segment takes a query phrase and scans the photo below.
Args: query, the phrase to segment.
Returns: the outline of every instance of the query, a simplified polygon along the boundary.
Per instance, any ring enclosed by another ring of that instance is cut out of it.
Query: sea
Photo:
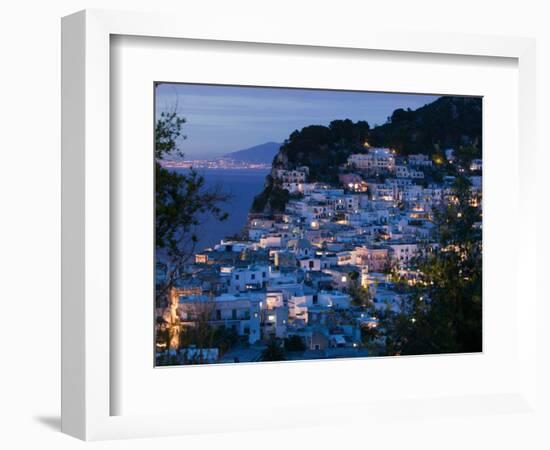
[[[264,187],[265,177],[269,173],[269,169],[196,169],[205,179],[205,189],[219,188],[223,192],[230,195],[230,199],[225,203],[219,206],[230,215],[227,219],[221,222],[207,215],[200,219],[202,224],[197,233],[198,241],[197,250],[201,251],[216,244],[225,237],[240,233],[246,224],[248,215],[254,196],[260,193]],[[172,169],[177,172],[184,173],[189,169]]]

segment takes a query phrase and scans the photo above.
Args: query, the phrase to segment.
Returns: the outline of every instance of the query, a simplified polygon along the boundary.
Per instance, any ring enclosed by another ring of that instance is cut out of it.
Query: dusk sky
[[[282,142],[295,130],[312,124],[327,125],[334,119],[367,120],[371,126],[384,123],[396,108],[408,108],[415,109],[435,100],[439,96],[429,95],[377,93],[273,88],[267,88],[182,84],[162,84],[156,88],[156,113],[173,109],[176,104],[178,112],[187,120],[183,129],[187,139],[180,143],[186,158],[195,159],[209,158],[271,141]]]

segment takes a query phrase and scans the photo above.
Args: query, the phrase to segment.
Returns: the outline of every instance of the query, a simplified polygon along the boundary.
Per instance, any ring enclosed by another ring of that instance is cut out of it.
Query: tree
[[[273,162],[273,168],[282,169],[295,169],[301,166],[307,166],[309,170],[308,182],[318,182],[338,183],[338,167],[346,163],[349,155],[362,151],[370,136],[370,125],[365,121],[353,122],[349,119],[331,121],[330,126],[310,125],[292,132],[282,145]],[[284,212],[285,206],[293,198],[271,174],[267,176],[263,191],[255,197],[252,206],[252,212],[270,214]]]
[[[357,283],[348,283],[348,292],[351,298],[351,303],[356,306],[360,306],[364,307],[371,306],[372,302],[372,298],[371,294],[367,288],[363,287]]]
[[[300,336],[296,335],[292,335],[292,336],[286,339],[285,340],[284,345],[286,350],[289,351],[302,351],[306,350],[306,346],[303,339]]]
[[[361,336],[361,340],[363,345],[372,347],[374,342],[378,338],[379,334],[379,330],[377,326],[371,325],[364,325],[360,327]]]
[[[384,260],[382,271],[385,274],[391,275],[392,274],[397,270],[398,266],[397,260],[393,258],[389,255],[387,255]]]
[[[351,298],[351,303],[355,306],[359,306],[366,307],[372,305],[372,297],[367,287],[361,286],[360,274],[356,271],[352,271],[348,273],[348,278],[347,291]]]
[[[481,230],[478,225],[481,221],[480,210],[477,206],[479,199],[470,192],[470,183],[466,177],[457,177],[454,186],[455,195],[448,204],[436,213],[435,217],[439,226],[441,250],[427,257],[421,267],[429,287],[428,292],[430,306],[427,314],[419,315],[425,322],[425,326],[431,330],[425,334],[435,342],[440,342],[441,350],[452,352],[476,352],[482,350],[482,253]]]
[[[162,259],[167,269],[164,279],[157,287],[157,306],[166,301],[168,292],[177,280],[185,277],[184,267],[193,256],[198,239],[198,229],[202,221],[209,215],[220,221],[226,220],[228,214],[222,210],[222,206],[230,197],[219,189],[206,189],[204,185],[204,177],[192,168],[186,174],[169,170],[162,166],[162,162],[165,158],[173,156],[184,157],[178,141],[185,138],[181,129],[186,120],[175,111],[161,113],[156,123],[155,133],[155,242],[157,259]]]
[[[400,154],[407,155],[415,153],[426,153],[431,154],[450,147],[456,149],[460,146],[478,143],[477,150],[477,155],[481,156],[482,116],[482,102],[480,98],[444,96],[435,101],[413,111],[400,109],[393,112],[387,123],[373,128],[371,132],[370,144],[374,146],[385,146],[397,149]]]
[[[199,301],[189,302],[186,306],[187,320],[193,322],[193,325],[188,327],[182,327],[182,333],[185,337],[181,340],[186,346],[193,345],[200,350],[214,348],[214,342],[216,329],[210,325],[215,311],[215,302],[211,299],[205,301]],[[200,352],[200,361],[202,364],[202,352]]]
[[[185,173],[181,173],[169,170],[162,166],[162,161],[168,157],[183,157],[184,154],[179,145],[180,140],[185,139],[181,129],[186,120],[178,115],[176,107],[173,112],[162,112],[155,125],[155,247],[157,263],[162,261],[163,273],[162,279],[157,280],[155,298],[156,307],[165,307],[164,311],[160,319],[163,323],[157,324],[158,342],[163,341],[167,347],[166,354],[179,349],[187,331],[182,326],[178,313],[178,300],[171,297],[170,293],[178,280],[186,277],[186,266],[193,256],[198,239],[197,230],[208,215],[222,221],[228,218],[221,205],[230,198],[218,189],[205,189],[204,179],[199,173],[192,169]],[[207,347],[206,341],[211,340],[212,331],[206,322],[197,324],[194,339],[200,342],[199,348]],[[167,360],[161,358],[163,364],[176,364],[173,359]]]
[[[222,325],[215,328],[213,339],[213,346],[218,348],[220,352],[220,355],[222,355],[228,351],[232,347],[239,342],[239,336],[237,332],[232,328],[226,327]]]
[[[468,145],[463,146],[459,146],[455,151],[455,155],[456,159],[458,165],[465,169],[469,168],[471,163],[473,159],[480,158],[481,151],[480,153],[478,146],[477,141],[475,143]]]
[[[286,359],[285,351],[277,341],[275,338],[272,338],[267,345],[267,346],[263,351],[261,355],[261,361],[282,361]]]
[[[434,220],[437,225],[440,249],[434,252],[427,253],[417,261],[422,278],[421,287],[415,286],[409,289],[408,309],[398,314],[389,313],[382,319],[386,337],[386,350],[388,354],[414,354],[478,352],[482,350],[482,254],[481,231],[478,225],[481,220],[480,209],[476,206],[479,199],[470,193],[470,183],[466,178],[458,176],[452,189],[454,194],[440,209],[434,211]]]

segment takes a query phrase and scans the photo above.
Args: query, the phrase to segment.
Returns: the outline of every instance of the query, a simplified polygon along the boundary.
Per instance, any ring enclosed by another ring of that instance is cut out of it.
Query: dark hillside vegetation
[[[481,158],[482,144],[482,99],[475,97],[443,97],[414,111],[401,109],[395,110],[386,124],[373,128],[370,138],[371,145],[379,147],[390,147],[396,149],[403,156],[416,153],[426,153],[430,155],[446,148],[453,148],[457,149],[462,146],[476,146],[479,153],[477,157]]]
[[[441,155],[446,148],[455,148],[458,154],[467,153],[468,159],[481,158],[482,146],[482,98],[449,96],[440,98],[433,102],[415,110],[396,109],[385,124],[371,128],[366,121],[353,122],[349,119],[332,121],[328,126],[312,125],[293,131],[281,146],[272,163],[273,169],[282,169],[291,170],[306,165],[309,169],[308,182],[321,182],[334,183],[338,181],[339,166],[344,165],[351,154],[366,151],[368,146],[394,148],[401,157],[417,153],[424,153],[430,156]],[[269,214],[283,211],[289,197],[274,178],[272,173],[266,180],[264,190],[255,199],[252,206],[252,212]]]

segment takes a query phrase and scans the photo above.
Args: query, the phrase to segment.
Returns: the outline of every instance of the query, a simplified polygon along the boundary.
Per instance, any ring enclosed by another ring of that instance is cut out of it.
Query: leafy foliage
[[[481,157],[479,150],[477,145],[466,145],[458,147],[455,151],[455,155],[457,160],[458,165],[465,168],[469,167],[472,160],[477,158],[477,159]]]
[[[408,310],[398,314],[388,314],[380,320],[385,328],[387,340],[386,347],[387,354],[416,354],[478,352],[482,350],[482,254],[481,231],[478,225],[481,220],[480,210],[475,205],[478,199],[472,196],[467,178],[458,177],[454,186],[454,197],[433,215],[438,227],[440,249],[420,259],[419,268],[423,275],[423,288],[411,288]]]
[[[336,183],[338,179],[338,167],[344,164],[351,154],[365,151],[364,144],[376,147],[388,147],[396,149],[401,155],[424,153],[444,159],[443,149],[454,148],[460,160],[470,161],[475,158],[481,158],[482,146],[482,98],[446,96],[415,110],[396,109],[385,124],[371,128],[366,121],[353,122],[349,119],[332,121],[328,126],[312,125],[292,132],[282,145],[273,162],[273,168],[292,169],[302,166],[309,167],[309,181]],[[277,186],[276,180],[268,176],[264,190],[255,199],[252,206],[252,212],[281,212],[289,199]],[[439,181],[439,172],[428,173],[426,180]]]
[[[286,339],[285,340],[284,345],[286,350],[289,351],[302,351],[306,350],[306,346],[303,339],[300,336],[296,335],[292,335],[292,336]]]
[[[366,307],[372,305],[372,298],[371,294],[367,288],[363,287],[358,283],[354,282],[350,282],[348,285],[348,293],[351,298],[351,303],[355,306],[359,306]]]
[[[230,197],[217,189],[211,190],[206,189],[204,185],[204,179],[199,173],[192,169],[185,173],[180,173],[162,168],[161,161],[167,157],[175,155],[182,157],[183,153],[178,144],[179,140],[183,138],[182,129],[185,119],[181,117],[175,112],[161,114],[156,123],[155,130],[155,241],[157,256],[161,257],[168,269],[165,283],[157,289],[157,299],[164,297],[176,280],[182,276],[182,270],[193,254],[198,238],[197,233],[200,228],[200,223],[207,214],[223,222],[229,215],[223,211],[222,206]]]
[[[277,340],[273,338],[269,342],[266,347],[263,351],[261,355],[261,361],[282,361],[286,359],[285,351]]]
[[[349,155],[362,149],[365,142],[369,137],[370,126],[366,121],[360,121],[354,124],[350,119],[332,121],[328,127],[319,125],[308,126],[299,131],[295,130],[282,145],[280,151],[284,154],[290,168],[301,166],[308,166],[311,180],[333,182],[337,181],[338,167],[346,162]]]
[[[387,123],[373,129],[370,136],[371,145],[396,148],[401,154],[406,155],[414,153],[427,153],[431,155],[446,148],[458,148],[464,146],[474,146],[478,149],[475,157],[481,157],[482,143],[482,98],[446,96],[413,111],[400,109],[396,110],[389,119]]]
[[[182,125],[186,122],[185,118],[179,116],[175,110],[171,112],[162,112],[155,126],[155,156],[157,160],[163,159],[167,155],[175,155],[183,157],[184,155],[177,143],[178,139],[186,139],[186,136],[182,134]]]
[[[275,213],[284,211],[286,205],[291,197],[290,193],[286,189],[282,189],[280,186],[276,185],[272,177],[268,175],[265,188],[261,193],[254,198],[252,208],[253,212],[260,212],[266,210],[268,210]]]
[[[239,337],[237,332],[231,328],[223,326],[214,326],[210,325],[210,316],[203,319],[199,318],[193,327],[183,327],[181,334],[181,346],[184,347],[194,346],[199,349],[208,348],[218,348],[221,356],[234,346],[239,342]]]

